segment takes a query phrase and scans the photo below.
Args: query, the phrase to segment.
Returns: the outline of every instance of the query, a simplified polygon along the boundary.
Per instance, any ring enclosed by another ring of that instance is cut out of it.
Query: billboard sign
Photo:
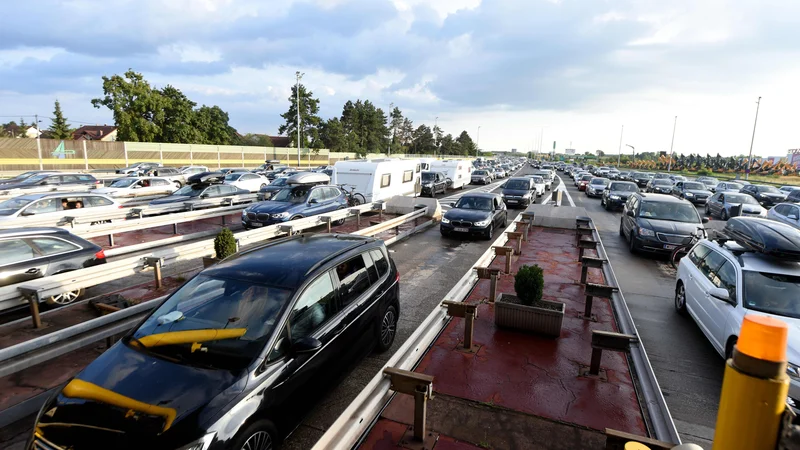
[[[570,155],[574,155],[575,153],[575,149],[573,149],[567,148],[569,149],[565,149],[565,154]]]

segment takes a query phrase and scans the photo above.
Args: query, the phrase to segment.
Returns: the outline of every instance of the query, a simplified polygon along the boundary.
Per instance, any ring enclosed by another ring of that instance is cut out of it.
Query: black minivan
[[[669,254],[678,246],[691,243],[694,235],[705,236],[704,224],[708,222],[708,218],[701,218],[693,204],[686,200],[663,194],[654,194],[632,193],[623,207],[623,214],[620,220],[619,234],[627,240],[631,252],[644,251]]]
[[[372,349],[387,351],[394,341],[399,311],[399,274],[381,239],[350,235],[315,234],[282,239],[239,253],[200,272],[161,303],[147,318],[75,377],[42,407],[28,448],[187,450],[273,449],[352,363]]]

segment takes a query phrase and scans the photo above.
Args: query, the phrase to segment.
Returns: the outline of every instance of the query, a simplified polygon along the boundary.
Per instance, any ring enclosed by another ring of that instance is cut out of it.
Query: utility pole
[[[542,150],[543,140],[543,127],[541,127],[540,130],[540,138],[539,143],[540,153],[543,149]]]
[[[391,148],[394,142],[395,137],[396,133],[396,130],[394,126],[392,126],[392,137],[389,144],[387,152],[387,156],[391,156]],[[391,104],[390,102],[389,119],[389,120],[391,124],[393,120],[392,117],[394,106],[393,101]]]
[[[299,170],[301,162],[301,157],[300,153],[301,145],[301,118],[300,107],[299,86],[299,82],[303,75],[298,70],[296,73],[296,96],[297,118],[297,165]]]
[[[622,125],[621,130],[619,146],[618,153],[618,160],[617,167],[621,166],[620,165],[621,157],[621,150],[623,137],[624,129],[624,125]]]
[[[748,165],[746,171],[746,179],[749,179],[749,175],[751,170],[752,164],[752,155],[754,140],[756,129],[757,121],[760,105],[761,98],[759,95],[757,102],[757,106],[755,118],[754,125],[749,154],[748,161]]]
[[[674,121],[673,131],[671,144],[669,157],[668,166],[668,174],[671,170],[671,162],[673,155],[674,140],[676,128],[677,120],[677,116],[675,116]]]

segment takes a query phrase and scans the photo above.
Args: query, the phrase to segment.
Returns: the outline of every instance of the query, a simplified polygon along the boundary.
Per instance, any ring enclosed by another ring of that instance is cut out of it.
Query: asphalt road
[[[578,192],[568,177],[562,175],[575,205],[584,207],[592,218],[599,232],[642,340],[675,423],[684,443],[695,443],[707,449],[711,448],[724,369],[724,361],[713,348],[692,319],[678,315],[674,308],[675,272],[665,257],[631,254],[625,240],[618,234],[621,212],[609,212],[600,207],[600,198],[589,198],[582,192]],[[723,221],[713,220],[706,227],[721,229],[724,225]],[[698,211],[704,217],[704,208],[699,206]]]
[[[386,353],[369,355],[347,373],[336,388],[321,400],[284,444],[283,449],[310,449],[391,356],[440,302],[445,295],[474,263],[489,247],[491,240],[442,238],[437,227],[433,227],[391,247],[390,252],[400,272],[400,318],[396,339],[391,349]],[[485,186],[469,186],[464,189],[437,195],[442,203],[453,202],[464,193],[474,189],[483,191],[494,190],[500,182]],[[523,210],[509,210],[509,223]],[[531,172],[531,167],[520,169],[519,174]],[[545,201],[545,195],[539,201]]]

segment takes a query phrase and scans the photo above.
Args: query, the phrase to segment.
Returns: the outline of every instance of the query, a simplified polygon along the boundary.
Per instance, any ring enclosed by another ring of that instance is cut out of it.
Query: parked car
[[[536,197],[541,197],[545,193],[546,187],[544,178],[538,175],[527,175],[527,177],[532,179],[534,184],[535,192]]]
[[[589,174],[584,174],[586,175],[582,175],[578,181],[578,190],[581,191],[585,191],[588,185],[593,178],[595,178],[593,175]]]
[[[501,185],[501,196],[503,201],[507,207],[526,207],[535,201],[535,196],[536,189],[533,180],[527,177],[512,177]]]
[[[93,216],[107,212],[116,212],[123,206],[110,197],[103,195],[85,192],[57,192],[53,193],[28,194],[9,199],[0,203],[0,223],[13,221],[22,224],[26,221],[36,222],[48,219],[58,221],[68,216],[78,218],[89,215]]]
[[[242,211],[242,224],[246,229],[265,226],[325,213],[346,208],[348,204],[347,195],[337,186],[328,185],[329,179],[326,175],[315,173],[305,173],[287,179],[287,186],[280,190],[269,200],[257,203],[248,207]],[[345,219],[341,219],[335,223],[339,225],[344,223]]]
[[[680,198],[682,198],[696,204],[705,204],[711,196],[712,194],[703,183],[688,181],[677,181],[672,189],[672,194]]]
[[[799,231],[788,226],[764,219],[750,218],[735,218],[727,223],[747,221],[746,225],[755,232],[755,236],[736,235],[736,241],[720,241],[702,240],[695,245],[686,257],[681,258],[677,271],[674,303],[677,313],[691,317],[720,356],[727,359],[732,358],[744,318],[749,315],[765,316],[778,319],[788,324],[788,366],[786,370],[789,380],[788,402],[796,406],[800,400],[800,337],[796,328],[800,320],[800,309],[797,302],[800,297],[800,264],[794,259],[774,257],[756,250],[747,241],[752,239],[761,240],[760,245],[766,244],[772,247],[783,247],[787,254],[797,252],[800,239]],[[761,237],[757,228],[766,229]],[[760,238],[770,236],[765,240]]]
[[[545,182],[545,187],[547,191],[552,190],[554,180],[554,176],[552,170],[539,169],[532,172],[533,175],[541,176]]]
[[[695,180],[695,181],[703,183],[706,187],[706,189],[713,193],[716,191],[716,187],[719,183],[719,180],[715,178],[711,177],[700,177]]]
[[[286,186],[286,182],[289,177],[278,177],[266,186],[261,188],[257,194],[257,201],[263,201],[271,199],[274,194],[275,194]]]
[[[671,176],[670,174],[670,179],[675,183],[683,181],[687,181],[687,178],[683,176],[679,175],[672,174]]]
[[[580,171],[576,171],[573,177],[573,182],[574,186],[578,186],[580,181],[581,177],[585,175],[591,175],[588,171],[582,170],[578,170]]]
[[[779,190],[787,194],[787,195],[793,191],[798,190],[800,190],[800,186],[785,185],[780,187]]]
[[[491,183],[491,175],[485,170],[474,170],[471,174],[471,184],[487,184]]]
[[[426,171],[421,171],[421,195],[433,197],[438,193],[446,193],[448,182],[444,173],[440,172]]]
[[[183,166],[179,168],[180,172],[186,176],[188,176],[209,171],[209,168],[206,166]]]
[[[499,195],[488,193],[473,193],[467,192],[457,202],[451,204],[452,208],[444,214],[440,224],[440,231],[442,236],[459,235],[480,236],[490,241],[493,237],[496,229],[505,227],[507,223],[507,209],[502,199]]]
[[[46,174],[59,173],[58,171],[52,170],[35,170],[22,173],[14,177],[9,178],[0,180],[0,189],[4,189],[3,185],[20,183],[27,179],[40,174]]]
[[[598,177],[593,177],[586,186],[584,190],[585,194],[589,197],[601,197],[606,187],[610,181],[608,178]]]
[[[639,192],[639,189],[635,183],[623,181],[614,181],[609,183],[605,190],[602,192],[601,204],[606,210],[610,210],[620,208],[626,203],[630,195]]]
[[[796,190],[791,192],[787,195],[786,201],[788,202],[795,203],[800,203],[800,190]]]
[[[246,168],[242,167],[239,167],[235,168],[220,168],[215,171],[220,172],[226,175],[232,173],[243,173],[250,172],[250,170]]]
[[[721,192],[711,196],[706,204],[705,209],[706,215],[713,217],[719,217],[723,220],[727,220],[731,217],[739,215],[746,216],[753,216],[766,217],[768,211],[760,206],[758,202],[750,196],[742,193],[732,192]],[[741,212],[734,211],[741,205]]]
[[[791,226],[796,228],[800,228],[800,206],[792,203],[781,203],[772,207],[767,213],[768,218]]]
[[[113,198],[122,198],[143,197],[161,195],[169,195],[178,189],[176,185],[166,178],[146,177],[128,177],[116,179],[107,187],[94,190],[95,193],[107,195]]]
[[[744,185],[739,183],[733,182],[719,182],[715,187],[714,192],[738,192],[742,189]]]
[[[164,178],[168,180],[178,189],[182,187],[186,182],[186,176],[191,174],[181,172],[181,170],[177,168],[163,167],[158,167],[147,170],[143,175],[143,176]]]
[[[148,170],[155,167],[160,167],[163,165],[161,163],[151,162],[137,162],[127,167],[116,169],[115,173],[124,175],[129,176],[137,176],[143,174]]]
[[[0,186],[0,190],[23,189],[30,189],[46,187],[52,187],[72,185],[83,185],[90,188],[101,186],[102,182],[90,174],[70,173],[42,173],[32,176],[19,182],[5,184]]]
[[[249,190],[241,189],[235,186],[216,183],[199,182],[185,185],[168,196],[151,201],[149,204],[153,206],[174,203],[178,203],[195,200],[211,199],[251,194]]]
[[[126,450],[141,449],[272,449],[279,445],[326,392],[360,359],[374,349],[382,353],[393,346],[399,316],[399,272],[381,240],[362,236],[319,234],[284,238],[237,254],[199,273],[161,302],[139,325],[77,374],[46,402],[38,415],[28,448],[98,448]]]
[[[0,286],[6,286],[44,277],[106,263],[105,255],[101,247],[72,234],[65,229],[56,227],[30,227],[0,230]],[[74,302],[84,293],[83,288],[46,298],[47,303],[64,305]]]
[[[654,176],[654,174],[645,172],[634,172],[632,175],[632,181],[636,183],[639,188],[645,188],[649,182]]]
[[[774,205],[783,202],[787,200],[787,194],[772,186],[766,185],[758,185],[750,184],[743,187],[740,192],[750,195],[756,199],[759,203],[766,208],[770,208]]]
[[[497,166],[499,167],[495,167],[495,174],[496,178],[505,178],[509,175],[506,170],[501,167]]]
[[[229,172],[224,178],[224,184],[231,185],[250,192],[256,192],[270,184],[269,180],[263,176],[255,173],[247,172]]]
[[[615,169],[612,169],[608,171],[607,176],[610,180],[618,180],[621,172],[619,170]]]
[[[668,180],[672,181],[671,176],[671,174],[667,173],[655,173],[652,179],[653,180]]]
[[[649,193],[670,194],[672,193],[673,184],[671,180],[667,178],[656,179],[650,180],[645,188],[645,192]]]
[[[707,218],[701,218],[693,204],[688,201],[671,196],[660,194],[646,194],[636,193],[631,195],[624,206],[620,224],[619,234],[627,240],[631,253],[642,251],[658,253],[671,253],[677,246],[690,243],[694,235],[705,233],[703,224],[708,222]]]

